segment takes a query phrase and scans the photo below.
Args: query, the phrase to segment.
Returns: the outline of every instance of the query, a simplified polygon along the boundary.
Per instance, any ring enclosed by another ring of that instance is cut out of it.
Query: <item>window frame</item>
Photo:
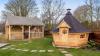
[[[85,38],[85,34],[81,34],[80,37],[81,38]]]
[[[63,29],[62,33],[65,34],[69,33],[68,32],[68,30],[67,29]]]

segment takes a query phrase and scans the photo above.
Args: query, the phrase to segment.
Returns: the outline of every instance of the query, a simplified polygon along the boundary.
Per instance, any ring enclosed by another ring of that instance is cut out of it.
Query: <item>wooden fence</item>
[[[95,33],[94,31],[94,35],[95,37],[94,39],[97,45],[98,43],[100,46],[100,31],[96,31]]]
[[[95,31],[92,33],[90,33],[89,39],[90,39],[94,40],[97,45],[100,45],[100,31]]]

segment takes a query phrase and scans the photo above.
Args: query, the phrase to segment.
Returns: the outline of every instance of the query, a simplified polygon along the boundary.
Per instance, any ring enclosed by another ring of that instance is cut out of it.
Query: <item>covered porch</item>
[[[44,26],[39,26],[25,25],[9,25],[4,27],[7,29],[5,29],[6,31],[6,36],[8,40],[31,40],[31,39],[44,37]]]

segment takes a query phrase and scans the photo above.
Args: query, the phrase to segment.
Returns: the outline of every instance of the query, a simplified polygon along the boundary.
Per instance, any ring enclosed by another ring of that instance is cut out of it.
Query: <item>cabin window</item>
[[[81,34],[80,37],[80,38],[84,38],[85,36],[85,34]]]
[[[63,30],[63,34],[67,34],[67,30]]]

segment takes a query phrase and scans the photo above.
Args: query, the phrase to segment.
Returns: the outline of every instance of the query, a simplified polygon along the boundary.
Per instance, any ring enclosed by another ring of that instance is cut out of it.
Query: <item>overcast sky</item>
[[[70,8],[72,12],[73,13],[77,7],[81,6],[82,5],[83,5],[85,0],[64,0],[66,5],[65,4],[65,9]],[[0,0],[0,20],[2,16],[1,13],[2,15],[1,11],[4,10],[5,4],[9,1],[7,0]],[[41,11],[41,4],[40,0],[36,0],[36,3],[38,3],[38,6]]]

